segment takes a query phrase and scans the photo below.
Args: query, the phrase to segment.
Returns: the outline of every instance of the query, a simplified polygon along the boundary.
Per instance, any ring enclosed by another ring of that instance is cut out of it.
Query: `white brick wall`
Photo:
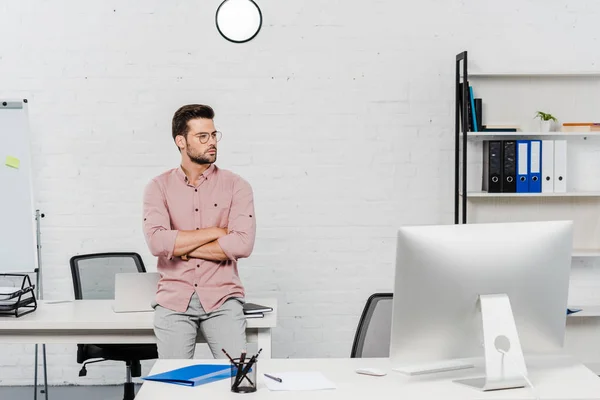
[[[395,228],[400,224],[453,222],[453,85],[455,53],[469,49],[472,65],[482,69],[598,69],[598,2],[591,0],[574,2],[506,0],[498,3],[474,0],[356,1],[259,0],[265,23],[260,35],[249,44],[235,45],[222,40],[213,24],[218,0],[56,1],[0,1],[0,96],[30,99],[37,204],[47,215],[43,222],[43,260],[46,298],[61,298],[72,291],[67,259],[77,253],[124,250],[141,252],[150,271],[155,268],[140,231],[141,193],[148,179],[178,163],[178,155],[170,137],[170,121],[175,108],[187,102],[204,102],[215,106],[218,126],[225,132],[218,165],[235,170],[249,180],[255,189],[258,231],[254,255],[241,263],[241,274],[249,292],[258,296],[275,296],[280,300],[279,326],[274,332],[274,357],[348,356],[361,309],[370,292],[392,290]],[[124,369],[120,363],[91,366],[87,378],[78,378],[74,346],[48,346],[50,383],[121,383]],[[33,346],[1,346],[0,351],[0,384],[31,384]]]

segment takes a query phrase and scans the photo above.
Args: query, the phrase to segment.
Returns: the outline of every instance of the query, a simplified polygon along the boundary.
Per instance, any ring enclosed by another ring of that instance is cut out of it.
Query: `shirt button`
[[[197,212],[198,210],[196,207],[195,211]]]
[[[195,284],[193,285],[196,287],[199,285]]]
[[[196,192],[199,190],[195,189],[195,193]]]
[[[201,266],[198,264],[197,267],[198,268]]]
[[[199,228],[196,228],[196,230],[199,230]]]

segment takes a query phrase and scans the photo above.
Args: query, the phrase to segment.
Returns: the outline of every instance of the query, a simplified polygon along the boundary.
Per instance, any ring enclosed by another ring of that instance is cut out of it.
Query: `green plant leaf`
[[[557,119],[552,115],[551,114],[540,111],[537,111],[536,114],[535,118],[539,118],[543,121],[547,121],[551,120],[553,121],[557,121]]]

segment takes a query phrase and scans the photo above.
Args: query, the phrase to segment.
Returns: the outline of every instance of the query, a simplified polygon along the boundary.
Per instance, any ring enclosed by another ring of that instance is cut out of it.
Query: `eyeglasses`
[[[211,138],[217,142],[221,140],[222,136],[222,132],[218,131],[213,132],[209,134],[210,133],[200,133],[195,135],[202,144],[206,144],[209,140],[209,138]]]

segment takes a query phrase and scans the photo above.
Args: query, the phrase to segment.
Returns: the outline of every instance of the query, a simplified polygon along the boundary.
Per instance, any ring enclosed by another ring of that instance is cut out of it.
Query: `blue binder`
[[[193,365],[150,376],[143,378],[144,380],[155,381],[187,386],[196,386],[224,379],[227,379],[231,377],[231,367],[227,364],[213,365],[215,364],[203,364],[201,365]]]
[[[542,189],[542,179],[541,175],[542,163],[542,144],[541,140],[531,140],[529,144],[529,164],[530,166],[528,175],[529,185],[529,192],[534,193],[541,193]]]
[[[530,167],[529,158],[530,147],[529,140],[516,140],[516,147],[517,148],[516,155],[516,166],[517,174],[516,193],[522,193],[529,192],[529,171]]]

